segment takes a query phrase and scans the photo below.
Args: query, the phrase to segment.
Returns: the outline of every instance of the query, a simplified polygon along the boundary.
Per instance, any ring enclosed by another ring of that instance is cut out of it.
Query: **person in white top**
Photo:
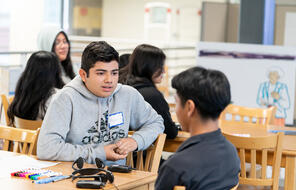
[[[72,62],[70,55],[71,55],[71,49],[70,42],[66,33],[61,29],[57,27],[53,26],[47,26],[43,28],[42,29],[38,34],[37,43],[38,49],[41,50],[52,52],[56,54],[59,60],[62,74],[62,78],[65,84],[66,84],[72,80],[75,76],[75,75]]]
[[[61,76],[61,70],[58,63],[59,63],[57,56],[53,53],[44,51],[39,51],[32,54],[29,59],[24,70],[19,79],[16,86],[14,98],[8,109],[7,113],[10,121],[11,126],[14,122],[14,116],[24,119],[33,120],[43,120],[47,109],[52,97],[58,90],[64,86]]]

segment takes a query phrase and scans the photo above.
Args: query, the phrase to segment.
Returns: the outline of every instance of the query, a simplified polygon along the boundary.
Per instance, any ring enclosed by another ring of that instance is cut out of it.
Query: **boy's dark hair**
[[[228,80],[226,76],[222,72],[215,70],[206,69],[201,67],[194,67],[182,72],[174,77],[173,76],[172,83],[172,87],[176,89],[177,93],[180,98],[182,106],[184,106],[185,102],[190,99],[193,101],[197,110],[203,119],[217,119],[226,106],[230,103],[231,99],[230,85]]]
[[[119,62],[119,55],[117,51],[110,45],[104,41],[100,41],[96,42],[91,42],[84,50],[82,56],[81,65],[81,69],[82,69],[87,73],[87,77],[89,73],[89,69],[93,67],[97,61],[105,62],[109,62],[114,60],[118,62]]]

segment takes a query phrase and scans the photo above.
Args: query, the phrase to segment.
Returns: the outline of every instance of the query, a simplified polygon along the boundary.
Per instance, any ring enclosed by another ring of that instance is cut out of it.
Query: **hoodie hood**
[[[103,97],[99,97],[90,92],[86,87],[83,82],[80,76],[78,74],[74,79],[65,86],[65,88],[69,87],[74,89],[84,96],[85,98],[93,100],[97,100],[99,98],[105,99]],[[116,88],[113,92],[109,97],[107,97],[110,101],[114,95],[115,94],[119,91],[122,86],[122,84],[118,83]]]
[[[38,35],[37,40],[37,44],[38,50],[42,50],[46,51],[51,52],[52,47],[55,39],[58,33],[62,32],[63,30],[58,27],[54,26],[49,26],[42,28]]]

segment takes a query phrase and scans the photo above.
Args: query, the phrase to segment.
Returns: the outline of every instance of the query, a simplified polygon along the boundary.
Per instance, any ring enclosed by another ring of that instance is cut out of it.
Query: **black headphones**
[[[76,183],[76,187],[85,188],[99,188],[104,187],[107,182],[108,181],[113,184],[114,178],[114,177],[111,171],[107,170],[104,169],[105,165],[99,158],[95,158],[95,161],[97,168],[83,168],[84,160],[82,157],[80,157],[74,161],[72,165],[73,171],[71,177],[72,175],[72,181],[78,178],[94,178],[94,180],[80,180]]]

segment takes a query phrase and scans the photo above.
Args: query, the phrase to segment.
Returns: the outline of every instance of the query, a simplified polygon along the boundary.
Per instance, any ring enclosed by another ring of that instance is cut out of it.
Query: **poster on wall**
[[[197,45],[197,65],[202,67],[214,69],[222,71],[227,76],[231,86],[232,102],[237,105],[252,107],[266,107],[275,106],[277,107],[275,123],[279,125],[293,125],[295,104],[295,84],[296,48],[276,46],[257,45],[249,44],[214,43],[202,42]]]

